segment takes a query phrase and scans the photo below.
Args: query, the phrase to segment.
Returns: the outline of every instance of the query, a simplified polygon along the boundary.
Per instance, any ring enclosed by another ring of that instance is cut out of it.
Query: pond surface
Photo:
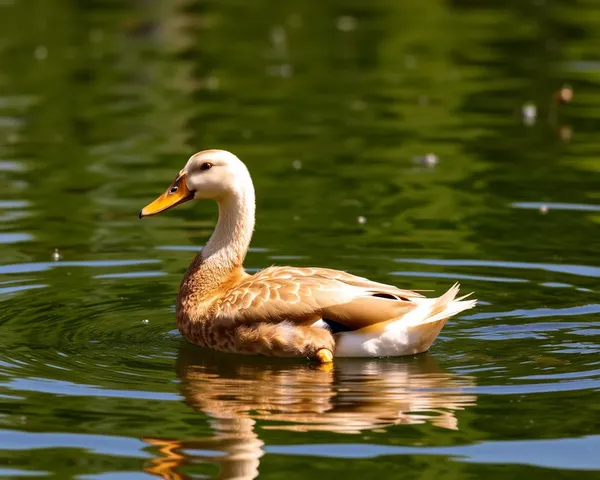
[[[600,8],[592,2],[499,1],[495,8],[464,0],[442,2],[352,1],[138,1],[84,2],[3,0],[0,9],[0,478],[108,479],[275,478],[597,478],[600,467],[600,81]],[[136,213],[168,186],[191,153],[206,148],[226,148],[240,155],[252,172],[258,195],[257,227],[246,265],[252,272],[273,264],[332,267],[404,287],[442,292],[458,279],[481,303],[449,322],[430,352],[413,358],[344,360],[325,370],[308,363],[219,354],[189,346],[175,329],[174,298],[183,271],[216,224],[216,207],[210,203],[187,205],[140,223]],[[574,90],[572,102],[559,105],[552,96],[566,83]]]

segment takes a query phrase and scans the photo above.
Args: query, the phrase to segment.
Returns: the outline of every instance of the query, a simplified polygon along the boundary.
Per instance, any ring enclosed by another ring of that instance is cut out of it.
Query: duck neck
[[[198,254],[188,269],[182,283],[180,294],[184,297],[194,295],[198,300],[211,298],[215,290],[224,284],[230,282],[233,277],[243,274],[243,264],[252,236],[255,220],[255,199],[253,186],[250,181],[246,188],[231,192],[227,195],[217,200],[219,209],[219,218],[214,231],[206,245]]]
[[[223,269],[229,272],[242,265],[249,247],[255,223],[255,198],[253,186],[235,191],[218,200],[219,216],[214,232],[200,254],[208,266]]]

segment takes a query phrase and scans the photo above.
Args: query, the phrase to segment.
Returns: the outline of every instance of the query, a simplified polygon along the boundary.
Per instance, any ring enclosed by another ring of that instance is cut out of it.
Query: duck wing
[[[215,303],[217,322],[224,323],[278,322],[289,321],[303,325],[313,323],[318,320],[332,320],[351,330],[357,329],[398,318],[417,307],[416,303],[410,300],[423,297],[418,293],[375,282],[337,270],[318,268],[270,267],[252,276],[246,278],[225,292]]]

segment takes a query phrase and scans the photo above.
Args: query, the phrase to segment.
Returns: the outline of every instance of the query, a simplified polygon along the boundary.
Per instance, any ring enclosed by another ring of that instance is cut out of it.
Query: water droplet
[[[415,69],[417,66],[417,60],[415,56],[411,55],[405,55],[404,62],[405,68],[410,69]]]
[[[37,60],[44,60],[47,58],[48,52],[47,48],[42,45],[38,45],[40,46],[37,46],[34,52],[34,55]]]
[[[361,111],[365,110],[367,106],[366,102],[365,102],[361,100],[354,100],[351,104],[350,106],[352,110],[357,111]]]
[[[303,23],[302,16],[298,13],[294,13],[289,16],[288,20],[288,24],[293,28],[298,28],[302,27]]]
[[[521,107],[521,112],[523,119],[524,124],[528,126],[535,124],[537,116],[537,108],[535,104],[531,102],[527,102]]]
[[[342,16],[337,19],[336,23],[337,29],[344,32],[348,32],[356,29],[357,23],[356,17],[348,16]]]
[[[557,132],[560,139],[567,142],[571,140],[573,133],[572,127],[568,125],[563,125],[559,127]]]
[[[439,157],[436,155],[432,153],[428,153],[428,154],[422,156],[418,156],[413,158],[413,162],[417,164],[423,165],[427,167],[432,168],[436,166],[439,162]]]
[[[271,40],[275,48],[281,51],[283,51],[286,49],[287,39],[285,30],[283,26],[276,26],[271,29],[270,36]]]
[[[293,70],[291,65],[287,64],[284,64],[279,67],[279,72],[281,77],[288,78],[292,76]]]
[[[95,28],[89,31],[89,38],[92,43],[98,43],[102,41],[104,36],[104,33],[102,29],[98,28]]]
[[[58,261],[62,259],[62,256],[59,251],[58,248],[55,248],[51,256],[52,260],[54,261]]]
[[[571,102],[573,98],[573,91],[572,87],[568,85],[564,85],[562,88],[557,91],[555,95],[557,100],[562,104],[566,104]]]
[[[364,216],[359,216],[357,219],[358,224],[362,225],[366,224],[367,220]]]
[[[267,66],[265,70],[266,75],[278,77],[287,78],[291,77],[293,73],[293,69],[292,65],[288,64],[283,64],[279,65],[275,65]]]
[[[216,90],[219,88],[220,84],[219,78],[212,76],[210,76],[205,79],[205,85],[208,90]]]

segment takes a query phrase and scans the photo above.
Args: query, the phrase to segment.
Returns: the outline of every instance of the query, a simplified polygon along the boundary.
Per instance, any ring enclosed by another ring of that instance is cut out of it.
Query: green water
[[[505,2],[356,0],[348,1],[31,1],[3,0],[0,9],[0,477],[69,479],[310,478],[554,478],[593,479],[600,469],[600,63],[599,59],[600,5],[589,1],[509,1]],[[137,211],[165,190],[192,152],[207,148],[226,148],[238,154],[251,169],[258,196],[257,228],[246,265],[251,272],[275,264],[332,267],[404,287],[442,292],[458,279],[481,303],[449,323],[429,353],[414,358],[338,361],[331,371],[307,363],[217,354],[188,346],[175,329],[174,306],[177,284],[195,252],[206,241],[217,218],[214,204],[190,204],[140,222]],[[565,82],[574,88],[573,102],[557,106],[550,99]],[[537,104],[537,118],[527,123],[520,112],[526,101]]]

